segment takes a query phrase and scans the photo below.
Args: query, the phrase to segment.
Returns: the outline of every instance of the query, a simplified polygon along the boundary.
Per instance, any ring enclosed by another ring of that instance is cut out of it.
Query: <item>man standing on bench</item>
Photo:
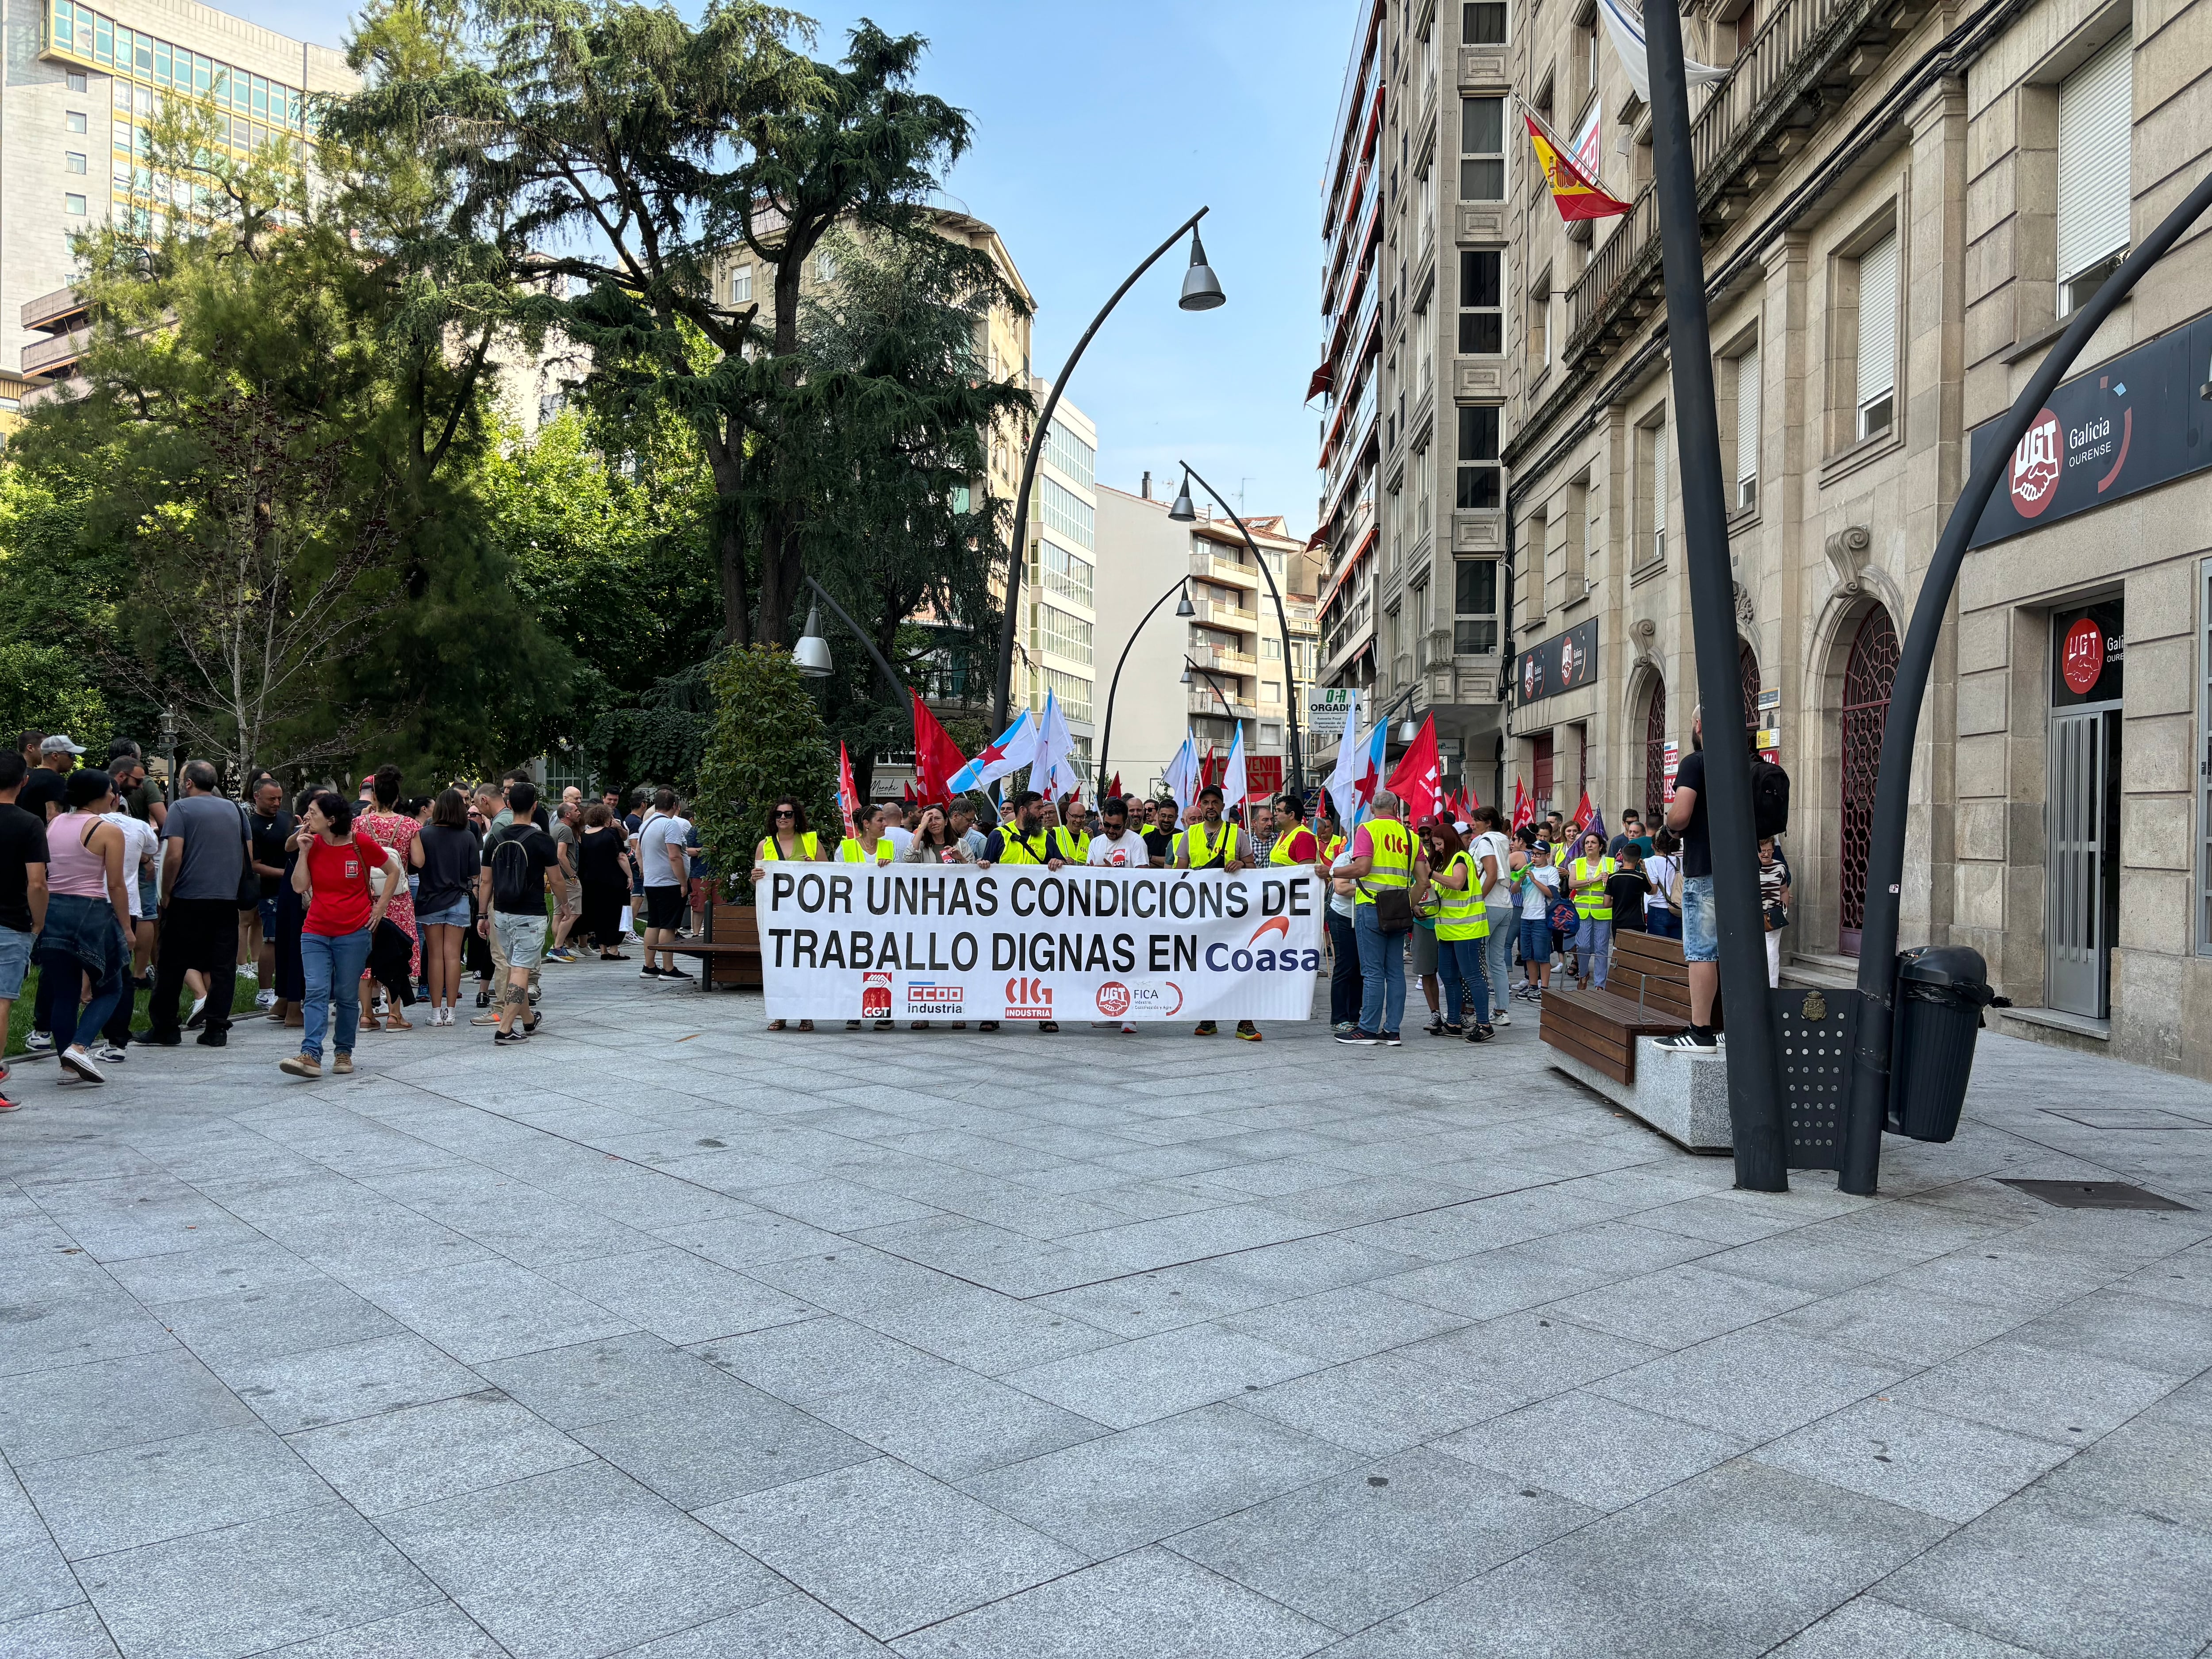
[[[1709,1053],[1718,1047],[1711,1018],[1719,986],[1717,917],[1713,903],[1712,862],[1705,791],[1705,758],[1702,752],[1702,706],[1692,714],[1692,753],[1682,757],[1675,782],[1675,794],[1665,811],[1665,827],[1681,838],[1681,938],[1691,1005],[1691,1024],[1676,1036],[1659,1040],[1661,1048]]]

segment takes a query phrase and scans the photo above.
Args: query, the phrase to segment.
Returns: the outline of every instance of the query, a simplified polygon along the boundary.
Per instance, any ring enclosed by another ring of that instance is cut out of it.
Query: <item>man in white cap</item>
[[[27,776],[18,798],[18,805],[46,823],[68,809],[64,799],[66,775],[75,769],[76,757],[86,751],[64,733],[45,736],[40,746],[40,766]]]

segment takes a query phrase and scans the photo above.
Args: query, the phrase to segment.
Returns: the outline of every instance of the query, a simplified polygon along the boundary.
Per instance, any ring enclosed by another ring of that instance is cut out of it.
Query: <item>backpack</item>
[[[1762,838],[1778,836],[1788,830],[1790,785],[1788,774],[1780,764],[1760,759],[1753,761],[1751,770],[1751,787],[1756,836]]]
[[[533,863],[524,842],[533,825],[520,821],[495,836],[491,860],[495,910],[498,909],[502,896],[519,900],[521,887],[528,881]],[[520,836],[514,832],[518,829],[523,832]]]

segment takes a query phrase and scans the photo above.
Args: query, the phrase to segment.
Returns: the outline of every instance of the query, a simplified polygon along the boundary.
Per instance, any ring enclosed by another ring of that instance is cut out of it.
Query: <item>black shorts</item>
[[[686,889],[680,884],[651,886],[645,890],[647,924],[650,927],[672,930],[681,927],[686,908]]]

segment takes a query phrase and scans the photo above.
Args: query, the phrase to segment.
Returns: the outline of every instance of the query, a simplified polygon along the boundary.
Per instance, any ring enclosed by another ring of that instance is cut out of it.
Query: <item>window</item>
[[[557,392],[540,393],[538,400],[538,422],[541,426],[550,423],[559,417],[566,404],[565,395]]]
[[[1454,647],[1456,655],[1477,655],[1495,653],[1498,648],[1498,562],[1488,559],[1460,561],[1455,567]]]
[[[753,267],[748,264],[738,266],[732,270],[730,280],[730,301],[732,305],[744,305],[752,302]]]
[[[1664,560],[1668,510],[1668,433],[1663,416],[1638,430],[1639,472],[1650,492],[1642,514],[1645,532],[1643,548],[1645,558],[1633,562],[1638,564]]]
[[[1088,607],[1094,605],[1094,568],[1091,563],[1048,539],[1042,543],[1041,562],[1042,579],[1046,590]]]
[[[971,511],[971,489],[968,484],[955,485],[951,493],[951,509],[955,514],[965,515]]]
[[[1049,605],[1039,605],[1041,647],[1056,655],[1087,665],[1093,660],[1093,624]]]
[[[1739,510],[1756,507],[1757,498],[1761,406],[1760,354],[1755,343],[1735,359],[1735,373],[1736,425],[1735,504]]]
[[[1459,351],[1462,354],[1498,354],[1503,352],[1503,253],[1494,250],[1464,250],[1461,255],[1460,289]]]
[[[1888,430],[1893,425],[1899,294],[1898,240],[1893,228],[1861,254],[1858,262],[1858,331],[1856,384],[1856,438],[1863,439]]]
[[[837,264],[835,256],[830,251],[823,250],[817,253],[816,259],[816,277],[818,283],[826,283],[835,282],[837,272]]]
[[[78,70],[70,70],[65,72],[66,89],[71,93],[82,94],[88,90],[88,77],[85,71]]]
[[[1073,720],[1089,722],[1092,717],[1091,702],[1092,684],[1091,681],[1054,668],[1047,667],[1042,670],[1042,677],[1047,686],[1054,694],[1065,716]]]
[[[1045,526],[1084,549],[1090,550],[1095,547],[1095,508],[1050,477],[1040,475],[1035,480],[1040,514]]]
[[[1261,657],[1267,660],[1281,660],[1282,647],[1279,637],[1271,636],[1263,639],[1261,642]]]
[[[1593,10],[1587,25],[1577,27],[1579,57],[1583,70],[1582,97],[1586,100],[1597,88],[1599,78],[1599,46],[1600,21]]]
[[[2212,953],[2212,768],[2200,768],[2197,867],[2199,894],[2197,948],[2200,954]],[[2205,560],[2199,566],[2200,628],[2200,732],[2212,731],[2212,560]]]
[[[85,174],[88,171],[87,155],[82,153],[70,152],[65,155],[65,172],[73,174]]]
[[[65,114],[65,128],[68,132],[84,135],[88,131],[88,118],[84,112],[70,111]]]
[[[1283,727],[1280,723],[1261,722],[1259,726],[1261,744],[1267,748],[1279,748],[1283,740]]]
[[[1492,202],[1505,199],[1505,164],[1504,152],[1504,99],[1497,97],[1462,98],[1461,183],[1460,197],[1462,201]]]
[[[1280,681],[1263,680],[1260,681],[1260,696],[1262,702],[1279,703],[1282,701],[1282,689]]]
[[[1048,428],[1042,459],[1085,489],[1095,487],[1095,448],[1055,419]]]
[[[1500,410],[1498,405],[1465,405],[1459,408],[1458,460],[1456,505],[1459,509],[1495,509],[1501,504],[1500,469],[1497,463],[1500,450]]]
[[[1468,45],[1504,45],[1506,40],[1507,6],[1504,0],[1466,0],[1462,6],[1462,42]]]
[[[1551,343],[1549,317],[1552,298],[1550,273],[1548,270],[1531,283],[1528,299],[1528,356],[1531,364],[1539,368],[1549,366],[1551,359]]]
[[[71,193],[65,195],[65,212],[71,216],[84,216],[88,210],[86,196],[79,194]]]
[[[2093,297],[2117,265],[2130,241],[2132,96],[2132,36],[2124,31],[2060,84],[2058,90],[2057,254],[2060,315],[2070,314]]]
[[[1425,248],[1434,237],[1436,210],[1434,173],[1432,168],[1425,164],[1418,176],[1416,189],[1416,206],[1419,217],[1419,239],[1420,246]]]

